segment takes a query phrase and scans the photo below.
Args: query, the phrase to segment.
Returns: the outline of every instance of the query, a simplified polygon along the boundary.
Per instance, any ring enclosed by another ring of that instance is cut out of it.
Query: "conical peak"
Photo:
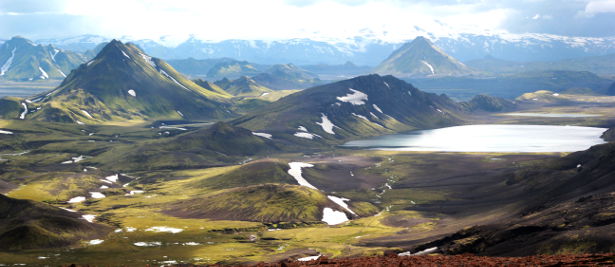
[[[411,44],[416,45],[425,45],[432,46],[432,42],[428,39],[422,36],[417,36],[411,43]]]

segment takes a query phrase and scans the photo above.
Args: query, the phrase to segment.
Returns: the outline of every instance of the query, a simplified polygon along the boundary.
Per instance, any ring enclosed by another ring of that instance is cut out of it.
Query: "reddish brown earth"
[[[391,255],[383,256],[329,259],[325,257],[321,257],[320,259],[307,262],[291,261],[284,261],[276,263],[261,263],[242,266],[267,267],[289,267],[312,266],[367,266],[371,267],[384,266],[492,266],[615,266],[615,254],[590,254],[568,255],[542,255],[522,257],[499,257],[477,256],[466,254],[468,255],[454,255],[450,256],[442,255],[404,256]]]

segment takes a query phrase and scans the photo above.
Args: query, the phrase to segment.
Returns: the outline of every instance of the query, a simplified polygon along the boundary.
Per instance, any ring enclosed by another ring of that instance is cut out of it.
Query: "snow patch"
[[[184,131],[188,131],[186,130],[188,129],[180,127],[168,126],[163,125],[158,128],[163,129],[172,129]]]
[[[177,110],[175,111],[182,117],[184,117],[184,115],[181,111]]]
[[[313,256],[303,257],[296,260],[298,261],[305,262],[319,259],[321,256],[322,255],[318,255],[317,256]]]
[[[140,190],[133,190],[128,193],[124,195],[127,196],[131,196],[137,194],[141,194],[145,192],[146,191]]]
[[[175,83],[183,88],[183,89],[188,90],[189,90],[189,89],[180,83],[175,79],[172,77],[165,71],[161,69],[159,70],[161,74],[162,74],[171,80]]]
[[[15,134],[13,132],[4,130],[0,130],[0,134],[4,134],[9,135]]]
[[[174,234],[179,233],[183,231],[183,229],[169,227],[163,226],[155,226],[147,229],[144,231],[159,232],[163,232],[172,233]]]
[[[409,251],[397,254],[399,255],[397,256],[417,256],[429,254],[434,252],[439,248],[437,247],[432,247],[418,252],[416,253],[412,253]]]
[[[71,160],[65,161],[60,164],[68,164],[77,163],[81,161],[85,158],[83,155],[81,155],[77,157],[71,157]]]
[[[78,197],[74,197],[68,200],[68,203],[78,203],[82,202],[86,200],[86,197],[82,196],[76,196]]]
[[[346,201],[350,201],[350,199],[337,197],[335,196],[327,196],[330,200],[339,205],[354,215],[356,215],[356,213],[351,210],[346,202]]]
[[[308,130],[303,126],[298,126],[297,130],[298,129],[300,131],[308,132]]]
[[[90,245],[98,245],[104,242],[104,240],[98,239],[93,239],[95,240],[91,240],[87,243]]]
[[[146,55],[142,53],[140,53],[141,57],[151,66],[155,68],[157,67],[156,64],[152,61],[152,57]]]
[[[110,181],[108,182],[116,183],[119,177],[119,176],[120,175],[117,174],[113,175],[105,177],[105,180]]]
[[[316,124],[320,125],[325,132],[331,134],[335,134],[333,130],[333,127],[338,127],[331,122],[325,114],[321,113],[321,118],[322,122],[316,122]]]
[[[5,63],[4,63],[0,69],[0,76],[4,76],[6,72],[10,69],[11,66],[15,55],[16,47],[12,50],[11,54],[11,58],[10,56]]]
[[[93,119],[93,118],[90,114],[90,113],[84,110],[80,110],[85,116],[91,119]]]
[[[105,195],[99,192],[89,192],[92,198],[97,199],[105,198]]]
[[[350,88],[348,89],[352,92],[351,93],[341,97],[337,97],[336,99],[343,102],[350,103],[353,105],[363,105],[366,103],[364,102],[368,100],[368,95],[355,89]]]
[[[429,68],[432,75],[436,74],[435,73],[433,66],[426,61],[422,60],[420,61]]]
[[[124,56],[128,58],[129,59],[131,59],[129,55],[128,57],[128,53],[127,55],[123,50],[120,50]]]
[[[139,247],[146,247],[161,246],[162,244],[162,243],[158,241],[155,241],[151,242],[137,242],[132,244]]]
[[[332,209],[327,207],[323,209],[323,216],[322,221],[323,221],[329,225],[336,225],[345,222],[349,220],[347,216],[344,212],[338,211]]]
[[[264,92],[266,93],[263,93],[259,96],[262,97],[266,96],[270,94],[269,92]]]
[[[297,132],[293,135],[300,138],[310,139],[310,140],[314,138],[315,135],[310,133],[304,132]]]
[[[370,120],[366,117],[365,116],[354,113],[352,113],[352,115],[358,118],[360,118],[368,121]]]
[[[302,168],[314,167],[314,165],[312,164],[300,162],[290,162],[289,164],[290,168],[287,173],[297,180],[297,181],[299,185],[318,190],[317,188],[312,185],[306,180],[302,177]]]
[[[23,102],[21,103],[24,109],[24,110],[20,115],[19,119],[24,120],[26,116],[26,115],[28,112],[28,108],[26,104],[27,103],[23,103]]]
[[[383,113],[383,112],[380,108],[380,107],[375,104],[372,105],[374,109],[381,113]]]
[[[270,139],[272,139],[272,135],[267,133],[252,132],[253,135],[261,137],[268,139],[272,140]]]
[[[131,89],[130,89],[126,92],[128,92],[128,94],[134,97],[136,97],[136,93],[135,90]]]
[[[82,215],[82,218],[91,223],[93,222],[96,216],[97,215],[93,215],[85,214],[87,215]]]
[[[41,73],[41,76],[38,76],[42,79],[48,79],[49,77],[49,75],[42,69],[43,68],[39,66],[38,68]]]

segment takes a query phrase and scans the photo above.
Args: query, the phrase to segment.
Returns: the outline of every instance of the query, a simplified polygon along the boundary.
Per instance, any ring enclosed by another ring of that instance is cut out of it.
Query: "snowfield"
[[[351,93],[344,96],[338,97],[337,98],[338,101],[349,103],[353,105],[364,105],[368,99],[368,95],[355,89],[350,88],[348,89],[352,92]]]
[[[151,227],[144,230],[146,231],[155,232],[163,232],[172,233],[174,234],[179,233],[183,231],[183,229],[176,228],[163,226],[153,226],[155,227]]]
[[[328,118],[325,114],[321,113],[321,118],[322,122],[316,122],[316,124],[320,125],[325,132],[334,135],[335,133],[333,130],[334,127],[336,127]]]
[[[299,185],[308,187],[313,189],[318,190],[317,188],[312,185],[306,180],[302,177],[302,168],[314,167],[314,165],[308,163],[298,162],[291,162],[289,163],[290,169],[288,170],[288,174],[290,174],[297,181]]]
[[[252,133],[253,135],[261,137],[268,139],[272,140],[270,139],[272,139],[272,135],[267,133],[253,132]]]
[[[323,216],[322,221],[323,221],[329,225],[336,225],[342,223],[343,223],[349,220],[345,213],[343,212],[334,210],[330,208],[324,208],[323,211]]]
[[[350,201],[350,199],[337,197],[335,196],[329,196],[331,195],[327,196],[330,200],[339,205],[354,215],[356,215],[356,213],[351,210],[347,204],[346,201]]]
[[[78,203],[82,202],[86,200],[86,197],[82,196],[76,196],[78,197],[74,197],[69,200],[68,199],[68,203]]]

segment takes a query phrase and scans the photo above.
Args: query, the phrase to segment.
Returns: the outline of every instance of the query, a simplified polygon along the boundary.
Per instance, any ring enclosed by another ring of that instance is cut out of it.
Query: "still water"
[[[584,150],[593,145],[604,143],[600,136],[606,129],[604,128],[572,126],[534,125],[494,125],[473,125],[459,126],[427,130],[415,131],[405,134],[388,135],[367,139],[347,142],[343,147],[388,150],[413,151],[477,152],[571,152]]]

